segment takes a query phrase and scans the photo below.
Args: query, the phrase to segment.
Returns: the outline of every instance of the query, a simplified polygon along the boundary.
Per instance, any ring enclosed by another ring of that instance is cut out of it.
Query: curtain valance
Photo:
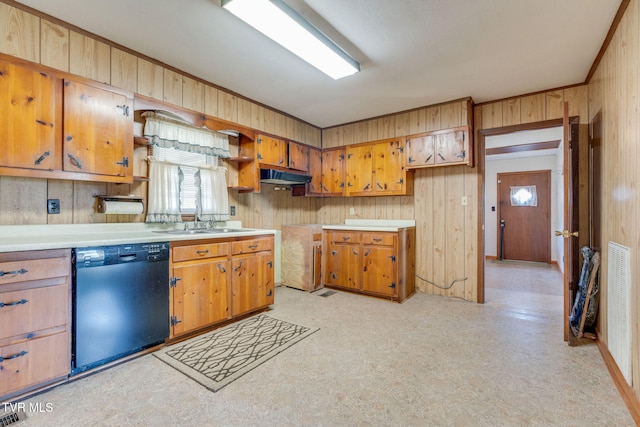
[[[199,128],[194,126],[175,115],[165,111],[148,111],[141,114],[146,120],[144,130],[144,136],[149,138],[151,144],[166,148],[173,148],[184,151],[215,156],[226,158],[230,157],[228,136],[205,128]]]

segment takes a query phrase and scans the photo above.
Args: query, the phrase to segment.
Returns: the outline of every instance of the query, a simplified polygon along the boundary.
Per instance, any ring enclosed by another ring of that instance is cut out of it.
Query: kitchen
[[[22,24],[6,26],[10,34],[19,33],[9,45],[3,45],[3,53],[130,90],[156,100],[305,144],[311,147],[328,149],[357,143],[475,124],[468,120],[470,109],[467,98],[359,122],[321,129],[213,86],[206,85],[174,69],[134,55],[119,46],[112,46],[54,21],[17,8],[18,2],[3,3],[3,16],[10,16]],[[429,278],[436,283],[450,282],[462,272],[468,279],[445,291],[416,280],[417,290],[431,294],[460,297],[470,301],[480,301],[479,286],[482,275],[477,264],[478,254],[483,252],[479,244],[478,209],[480,184],[477,169],[461,166],[446,168],[421,169],[415,172],[413,194],[375,197],[333,198],[292,197],[289,192],[262,185],[260,193],[243,193],[231,191],[229,204],[237,208],[236,220],[240,220],[244,228],[278,230],[284,225],[311,223],[338,224],[349,218],[415,220],[419,236],[427,236],[432,244],[416,244],[416,273]],[[2,176],[1,180],[2,224],[88,224],[108,221],[125,222],[144,222],[143,215],[107,216],[96,212],[94,196],[100,194],[145,195],[145,183],[122,184],[49,178],[45,179]],[[538,120],[557,118],[559,101],[568,100],[572,115],[577,114],[587,122],[587,84],[472,107],[477,129],[518,124],[521,116]],[[61,200],[61,214],[48,214],[42,208],[48,198]],[[469,197],[469,206],[461,207],[459,201],[465,196]],[[16,196],[30,194],[29,198]]]

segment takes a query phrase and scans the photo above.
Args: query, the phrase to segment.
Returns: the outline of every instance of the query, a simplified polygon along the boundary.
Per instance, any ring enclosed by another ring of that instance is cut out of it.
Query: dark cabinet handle
[[[367,249],[363,255],[366,257],[371,251],[370,249]]]
[[[268,261],[267,264],[269,268],[273,268],[273,263],[272,261]]]
[[[414,160],[411,156],[409,156],[408,161],[408,163],[412,163],[415,162],[415,158]]]
[[[272,296],[273,292],[273,291],[274,290],[270,289],[268,294],[266,295],[268,296]]]
[[[24,356],[29,353],[26,351],[22,351],[18,353],[11,356],[4,357],[0,356],[0,363],[2,363],[4,361],[18,358]]]
[[[248,248],[251,249],[255,249],[259,246],[256,244],[254,245],[249,245]]]
[[[129,162],[128,157],[123,157],[121,162],[116,162],[117,165],[122,165],[123,167],[127,167],[129,166]]]
[[[357,250],[356,252],[355,249],[352,248],[352,250],[353,254],[358,255],[358,254]]]
[[[363,191],[366,191],[370,189],[371,185],[372,184],[367,184],[363,189]]]
[[[465,158],[466,154],[466,153],[463,149],[456,157],[463,159]]]
[[[24,274],[28,272],[29,271],[25,269],[21,269],[16,271],[11,271],[3,272],[5,271],[0,271],[0,277],[4,276],[5,275],[9,275]]]
[[[21,299],[20,301],[16,301],[9,303],[0,302],[0,308],[6,307],[20,305],[25,304],[29,301],[25,299]]]
[[[34,161],[35,165],[40,165],[50,154],[50,152],[49,151],[45,151],[35,162]]]
[[[433,154],[431,154],[425,159],[425,163],[427,163],[433,156]]]
[[[226,270],[222,264],[218,263],[217,262],[217,266],[219,270],[223,273],[226,273]]]
[[[349,236],[343,236],[343,240],[346,241],[350,240],[351,237]]]
[[[333,280],[334,278],[334,280],[338,278],[336,274],[332,272],[330,273],[332,278]]]
[[[210,252],[209,251],[208,249],[206,250],[198,250],[197,249],[196,254],[200,255],[204,255]]]
[[[382,240],[382,238],[373,238],[372,240],[375,242],[381,242]]]
[[[337,251],[335,250],[331,250],[331,255],[333,256],[337,255]]]
[[[82,166],[79,160],[75,158],[72,154],[68,154],[68,157],[71,164],[79,169],[82,169]]]
[[[243,262],[244,261],[240,261],[240,264],[233,270],[235,271],[239,271],[242,266]]]
[[[446,161],[445,157],[440,153],[438,153],[438,156],[444,161]]]
[[[379,187],[377,188],[383,189],[384,188],[380,183],[376,183],[376,185]]]
[[[404,180],[403,178],[399,178],[401,179],[396,183],[400,184],[404,184]]]

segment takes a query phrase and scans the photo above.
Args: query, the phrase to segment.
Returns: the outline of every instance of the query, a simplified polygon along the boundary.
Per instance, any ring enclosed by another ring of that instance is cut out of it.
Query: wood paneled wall
[[[477,174],[475,169],[463,165],[439,168],[419,169],[414,172],[414,196],[339,198],[318,199],[318,223],[339,223],[348,218],[383,219],[415,219],[417,228],[416,271],[419,276],[442,287],[447,287],[453,280],[461,280],[445,291],[418,278],[416,285],[422,291],[434,294],[458,297],[473,301],[477,300],[477,258],[478,254],[477,239]],[[449,128],[469,124],[470,101],[466,99],[330,128],[323,129],[323,148],[326,148]],[[466,195],[469,199],[468,206],[462,206],[461,197]],[[354,208],[355,214],[350,216],[350,208]]]
[[[318,128],[216,87],[197,80],[86,34],[78,32],[59,22],[36,16],[22,9],[20,5],[0,0],[0,52],[108,84],[179,106],[317,147],[321,146],[321,132]],[[134,194],[146,197],[146,183],[122,184],[109,184],[9,177],[0,177],[0,224],[92,223],[97,222],[129,222],[144,221],[144,215],[104,215],[95,213],[95,194]],[[309,216],[304,212],[314,212],[315,204],[314,200],[303,202],[285,192],[271,194],[271,189],[265,189],[261,195],[242,195],[232,192],[230,202],[238,207],[238,217],[251,227],[264,223],[273,229],[294,221],[313,222],[316,216]],[[46,202],[47,198],[59,198],[61,202],[61,215],[46,215]],[[301,214],[286,213],[300,208]]]
[[[640,284],[638,273],[640,262],[639,188],[640,180],[640,118],[639,113],[640,88],[638,81],[640,74],[640,8],[638,0],[632,0],[629,5],[607,49],[588,86],[589,112],[590,120],[600,112],[602,120],[602,180],[599,184],[602,203],[601,222],[600,226],[603,251],[600,280],[601,286],[600,296],[599,329],[602,339],[607,343],[607,272],[608,268],[607,245],[610,241],[629,247],[631,252],[631,267],[630,282],[632,287],[631,308],[632,355],[633,387],[636,397],[640,397],[640,333],[638,326],[640,319]]]

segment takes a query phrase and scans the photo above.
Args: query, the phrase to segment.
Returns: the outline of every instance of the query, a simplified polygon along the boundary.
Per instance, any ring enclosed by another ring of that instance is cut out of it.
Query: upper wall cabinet
[[[322,169],[321,183],[322,195],[327,197],[334,196],[343,196],[345,192],[345,147],[338,147],[322,150],[322,154],[321,171]]]
[[[407,177],[405,166],[405,138],[395,138],[361,145],[347,146],[346,153],[346,167],[347,185],[346,192],[348,196],[410,195],[413,189],[412,182],[412,176]]]
[[[257,154],[259,163],[262,164],[287,168],[287,145],[286,141],[260,134],[257,138],[258,150]]]
[[[311,176],[311,181],[307,187],[307,196],[322,196],[322,162],[323,150],[316,148],[308,147],[309,151],[309,172]]]
[[[94,84],[64,79],[64,110],[63,139],[64,143],[63,166],[64,171],[132,178],[133,148],[133,98],[119,91],[112,90],[99,84]]]
[[[290,141],[288,144],[289,161],[288,164],[289,169],[291,169],[305,172],[309,172],[310,151],[310,147]]]
[[[0,153],[0,166],[31,169],[51,170],[60,169],[60,150],[61,144],[59,127],[61,110],[59,80],[52,75],[30,67],[0,62],[0,142],[2,146]]]
[[[470,131],[468,126],[461,126],[455,128],[419,134],[407,137],[406,158],[407,168],[411,169],[425,167],[462,164],[473,166],[472,145],[470,139]]]

